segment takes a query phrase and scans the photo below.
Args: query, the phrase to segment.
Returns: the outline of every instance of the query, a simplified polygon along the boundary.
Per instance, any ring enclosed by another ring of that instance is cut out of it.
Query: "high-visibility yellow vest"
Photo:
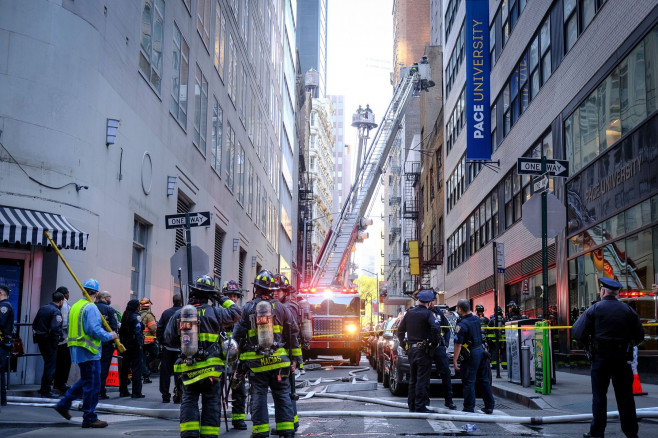
[[[73,305],[70,311],[69,316],[68,338],[67,343],[68,347],[75,346],[82,347],[87,349],[92,353],[97,355],[101,343],[100,339],[93,339],[84,332],[83,321],[84,310],[88,306],[93,304],[85,299],[81,299]]]

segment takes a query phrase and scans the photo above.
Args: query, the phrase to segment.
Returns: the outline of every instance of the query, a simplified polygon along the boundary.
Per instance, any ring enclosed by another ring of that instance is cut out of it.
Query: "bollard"
[[[523,387],[530,387],[530,346],[521,346],[521,383]]]

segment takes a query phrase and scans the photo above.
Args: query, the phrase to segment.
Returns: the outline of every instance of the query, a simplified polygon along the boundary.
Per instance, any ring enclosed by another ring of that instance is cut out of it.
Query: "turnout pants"
[[[220,395],[221,379],[217,378],[207,378],[187,385],[183,385],[183,392],[180,410],[180,438],[218,437],[220,426]],[[199,411],[199,396],[201,396],[202,407],[201,414]]]
[[[408,356],[410,365],[410,374],[408,390],[408,406],[410,412],[422,412],[427,410],[426,406],[430,405],[430,400],[428,392],[430,384],[430,379],[432,359],[429,355],[415,347],[411,347],[408,352]]]
[[[231,390],[232,398],[232,402],[231,417],[232,421],[245,420],[246,416],[245,412],[247,391],[246,390],[245,381],[243,380],[236,388]]]
[[[290,384],[288,376],[291,368],[281,368],[255,373],[250,373],[250,378],[252,429],[252,438],[263,438],[268,437],[270,432],[269,425],[269,419],[267,405],[267,396],[268,388],[270,388],[274,402],[276,427],[277,432],[284,436],[294,436],[294,415],[292,401],[290,397]]]

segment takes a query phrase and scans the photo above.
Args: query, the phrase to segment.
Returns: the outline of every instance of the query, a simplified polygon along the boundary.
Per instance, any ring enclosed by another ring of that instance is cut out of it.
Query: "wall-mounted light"
[[[252,256],[252,261],[251,265],[252,267],[256,267],[257,261],[257,260],[256,256]]]
[[[114,144],[116,137],[120,121],[116,119],[107,119],[106,126],[106,146]]]
[[[168,176],[167,179],[167,196],[173,195],[175,191],[175,187],[177,179],[177,177],[175,176]]]
[[[237,251],[239,246],[239,239],[233,239],[233,251]]]

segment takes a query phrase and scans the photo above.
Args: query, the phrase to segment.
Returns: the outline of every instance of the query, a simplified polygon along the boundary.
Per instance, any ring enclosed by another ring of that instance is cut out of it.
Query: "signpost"
[[[569,176],[569,162],[566,160],[546,159],[546,157],[538,158],[532,158],[520,157],[517,162],[517,173],[520,175],[539,175],[546,174],[555,177],[563,177],[565,178]],[[542,170],[542,161],[545,160],[546,166],[545,170]]]
[[[210,225],[210,212],[196,212],[192,213],[188,212],[186,213],[182,213],[170,215],[165,215],[166,224],[166,229],[174,229],[185,228],[186,237],[187,259],[188,287],[193,282],[192,275],[192,259],[191,236],[191,227],[208,226]]]

